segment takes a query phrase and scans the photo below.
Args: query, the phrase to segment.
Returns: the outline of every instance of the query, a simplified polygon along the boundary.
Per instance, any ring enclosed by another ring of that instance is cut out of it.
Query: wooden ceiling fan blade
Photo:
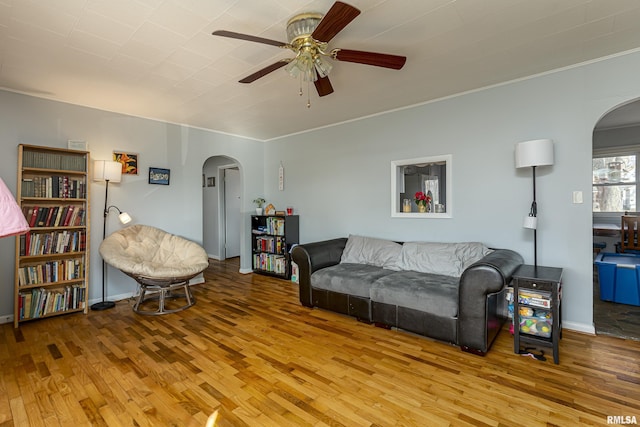
[[[399,70],[403,67],[406,61],[406,57],[394,55],[362,51],[343,49],[337,49],[331,54],[334,58],[340,61],[364,64]]]
[[[328,77],[322,77],[317,79],[314,83],[317,90],[319,96],[322,97],[330,94],[334,92],[334,90]]]
[[[285,47],[289,45],[283,42],[245,34],[229,31],[223,30],[213,31],[212,35],[220,36],[254,42],[266,44],[271,45],[278,47]]]
[[[359,9],[337,0],[325,15],[312,34],[312,37],[316,40],[324,42],[328,42],[343,29],[354,19],[361,13]]]
[[[239,81],[241,83],[251,83],[265,76],[270,73],[279,69],[285,66],[291,60],[287,59],[283,59],[264,68],[246,77]]]

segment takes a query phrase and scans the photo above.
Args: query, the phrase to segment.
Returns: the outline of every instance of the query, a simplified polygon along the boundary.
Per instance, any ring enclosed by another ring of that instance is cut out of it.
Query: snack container
[[[542,337],[547,338],[551,337],[552,329],[552,319],[548,318],[534,317],[520,316],[520,332],[528,334]]]

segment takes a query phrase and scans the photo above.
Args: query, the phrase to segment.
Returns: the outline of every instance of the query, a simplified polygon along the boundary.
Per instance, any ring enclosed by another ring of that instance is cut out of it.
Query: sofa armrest
[[[339,238],[329,240],[294,246],[291,254],[294,262],[298,265],[299,283],[299,296],[301,304],[308,307],[313,307],[311,286],[311,282],[310,278],[312,273],[322,268],[328,267],[339,263],[341,259],[343,251],[346,245],[347,238]]]
[[[460,279],[458,317],[458,341],[460,346],[474,351],[483,353],[487,351],[502,325],[498,318],[498,306],[495,294],[499,293],[510,283],[512,274],[525,261],[518,253],[507,249],[497,249],[469,267],[464,271]],[[490,301],[492,294],[494,300]]]

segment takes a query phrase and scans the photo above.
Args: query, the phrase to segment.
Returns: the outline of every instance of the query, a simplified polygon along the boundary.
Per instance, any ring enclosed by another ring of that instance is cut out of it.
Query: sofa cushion
[[[451,276],[435,274],[429,274],[413,271],[401,271],[390,274],[378,279],[371,288],[370,296],[371,301],[404,307],[430,313],[434,315],[453,318],[458,316],[458,297],[459,279]]]
[[[341,263],[366,264],[393,270],[400,270],[399,264],[401,257],[402,245],[392,241],[381,239],[354,235],[350,235],[347,241],[341,257]]]
[[[460,277],[462,273],[462,263],[458,258],[456,251],[456,243],[416,242],[408,242],[403,245],[400,265],[402,270],[409,270],[424,273],[430,273],[456,277]]]
[[[474,263],[478,261],[493,251],[486,246],[482,243],[478,242],[467,242],[463,243],[456,243],[456,253],[459,259],[462,263],[462,272],[467,268]]]
[[[318,270],[312,274],[310,279],[312,287],[366,298],[370,298],[370,287],[380,278],[393,273],[393,271],[374,266],[363,264],[345,263],[341,263],[336,265]]]
[[[481,259],[487,254],[491,252],[484,244],[476,242],[452,243],[424,242],[408,242],[403,245],[400,264],[400,270],[409,270],[427,273],[439,274],[456,277],[460,277],[466,268],[477,261]]]

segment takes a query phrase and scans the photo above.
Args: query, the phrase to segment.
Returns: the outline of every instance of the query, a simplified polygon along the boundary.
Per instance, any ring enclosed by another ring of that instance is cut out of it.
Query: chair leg
[[[185,297],[187,301],[187,305],[189,306],[193,305],[192,300],[193,297],[191,291],[188,280],[184,285],[185,295]]]
[[[161,288],[159,291],[159,300],[158,304],[159,304],[158,310],[158,314],[163,314],[165,311],[165,297],[167,292],[167,288]]]
[[[133,312],[138,312],[139,307],[142,302],[143,304],[145,294],[146,292],[146,286],[138,283],[139,293],[138,297],[133,307]]]
[[[138,299],[134,305],[133,310],[136,314],[151,315],[159,315],[178,312],[183,310],[195,304],[195,299],[192,293],[188,281],[166,285],[150,285],[150,290],[147,285],[140,284],[141,291]],[[186,304],[174,309],[166,309],[166,303],[167,299],[178,299],[183,297],[186,301]],[[140,306],[147,302],[155,299],[158,301],[158,308],[154,311],[141,310]],[[177,292],[173,292],[181,288],[184,288],[184,294]],[[146,290],[150,291],[148,296]]]

